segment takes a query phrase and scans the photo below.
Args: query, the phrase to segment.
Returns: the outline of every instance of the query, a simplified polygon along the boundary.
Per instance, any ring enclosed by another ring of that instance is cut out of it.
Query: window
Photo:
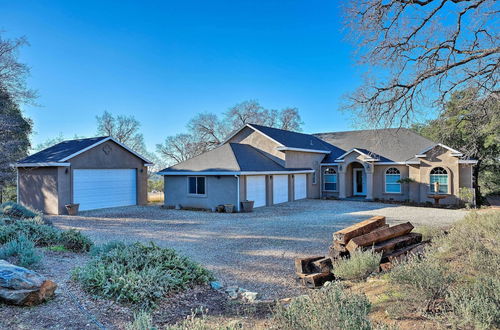
[[[430,191],[433,193],[447,194],[448,192],[448,174],[446,170],[444,168],[440,167],[436,167],[431,170],[430,175]],[[435,187],[434,183],[436,182],[440,183],[439,184],[439,191],[437,192],[435,191]]]
[[[312,184],[316,184],[317,183],[316,178],[316,169],[312,174]]]
[[[337,173],[335,169],[333,168],[326,168],[324,172],[324,191],[337,191]]]
[[[401,183],[397,182],[401,179],[401,175],[400,172],[397,168],[390,168],[386,170],[385,179],[385,192],[388,193],[401,193]]]
[[[188,193],[194,195],[205,195],[205,191],[206,191],[205,187],[206,179],[205,177],[188,177]]]

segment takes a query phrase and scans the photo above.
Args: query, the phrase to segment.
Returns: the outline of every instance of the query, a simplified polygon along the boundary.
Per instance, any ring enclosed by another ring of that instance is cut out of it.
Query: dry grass
[[[156,193],[148,193],[148,203],[152,204],[163,203],[164,201],[164,194],[163,192],[160,192]]]

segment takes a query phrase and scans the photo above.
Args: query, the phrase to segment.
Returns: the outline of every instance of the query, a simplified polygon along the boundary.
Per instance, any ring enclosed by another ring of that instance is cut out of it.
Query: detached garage
[[[91,138],[65,141],[34,154],[16,163],[18,174],[18,202],[24,205],[41,211],[47,214],[67,214],[65,204],[80,204],[79,209],[83,211],[103,208],[134,205],[142,205],[147,203],[147,166],[152,165],[148,160],[128,148],[124,145],[110,137]]]

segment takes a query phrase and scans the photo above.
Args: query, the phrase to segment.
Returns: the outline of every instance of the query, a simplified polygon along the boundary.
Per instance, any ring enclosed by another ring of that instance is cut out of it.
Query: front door
[[[358,196],[365,196],[366,194],[366,178],[364,169],[359,168],[355,168],[354,170],[353,168],[353,195]]]

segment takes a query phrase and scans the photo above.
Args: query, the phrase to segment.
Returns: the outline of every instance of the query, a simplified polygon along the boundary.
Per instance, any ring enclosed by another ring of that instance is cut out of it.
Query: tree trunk
[[[481,196],[479,182],[479,177],[481,162],[482,162],[479,158],[477,163],[473,168],[473,188],[475,193],[474,196],[475,200],[474,201],[476,206],[481,206],[483,201]]]

